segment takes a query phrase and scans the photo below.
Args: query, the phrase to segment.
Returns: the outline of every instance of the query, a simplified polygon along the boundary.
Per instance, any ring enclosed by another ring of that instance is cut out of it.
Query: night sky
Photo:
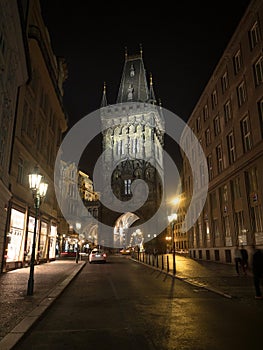
[[[163,107],[173,112],[186,121],[199,98],[250,1],[246,0],[227,0],[204,2],[205,6],[199,7],[202,2],[192,1],[178,1],[155,3],[148,3],[127,1],[122,3],[100,2],[96,5],[90,2],[75,0],[76,1],[41,0],[42,15],[50,34],[53,51],[56,55],[65,57],[68,67],[68,78],[64,85],[64,103],[69,119],[69,127],[86,115],[100,107],[104,80],[106,82],[108,103],[112,104],[116,103],[117,94],[123,68],[125,48],[126,46],[129,54],[138,54],[141,43],[143,50],[143,56],[147,77],[152,73],[155,93],[157,99],[161,99]]]

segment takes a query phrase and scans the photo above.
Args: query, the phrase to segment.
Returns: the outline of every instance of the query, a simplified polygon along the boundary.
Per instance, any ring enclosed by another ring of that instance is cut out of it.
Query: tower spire
[[[140,42],[140,52],[141,58],[143,53],[142,45]]]
[[[132,55],[128,55],[127,50],[125,53],[125,59],[123,71],[121,81],[117,98],[117,103],[130,102],[145,102],[149,100],[149,88],[147,82],[142,56],[142,47],[140,50],[140,54]]]
[[[101,104],[101,108],[104,107],[106,107],[108,105],[106,95],[106,82],[104,82],[103,90],[103,94]]]
[[[156,102],[155,94],[153,88],[153,84],[152,73],[150,73],[150,87],[149,96],[150,94],[149,98],[150,102],[151,103],[155,104]]]

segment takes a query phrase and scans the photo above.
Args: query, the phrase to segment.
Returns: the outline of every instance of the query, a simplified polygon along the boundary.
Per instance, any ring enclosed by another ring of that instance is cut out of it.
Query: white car
[[[103,250],[95,248],[96,249],[93,249],[89,255],[89,263],[99,262],[106,263],[106,260],[107,256],[105,252]]]

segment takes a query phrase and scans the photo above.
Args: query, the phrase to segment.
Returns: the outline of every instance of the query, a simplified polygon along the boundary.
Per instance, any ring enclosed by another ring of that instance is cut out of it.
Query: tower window
[[[125,195],[130,195],[131,193],[131,179],[127,179],[125,180],[124,181],[124,185]]]

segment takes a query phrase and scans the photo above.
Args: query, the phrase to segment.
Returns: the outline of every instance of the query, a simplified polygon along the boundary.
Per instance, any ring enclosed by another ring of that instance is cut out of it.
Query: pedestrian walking
[[[237,244],[234,251],[234,252],[235,268],[238,275],[239,275],[239,267],[241,266],[242,258],[241,252]]]
[[[76,251],[76,255],[75,262],[78,263],[79,261],[79,256],[80,256],[79,252],[79,248],[78,247]]]
[[[241,245],[241,249],[240,250],[242,257],[241,261],[241,265],[243,270],[244,275],[248,274],[247,273],[248,263],[248,253],[246,249],[245,250],[244,245]]]
[[[260,287],[262,276],[263,278],[263,254],[262,250],[258,249],[257,250],[254,246],[254,250],[252,258],[252,267],[253,277],[255,292],[256,292],[255,299],[263,299],[262,293],[261,290],[261,285]]]

